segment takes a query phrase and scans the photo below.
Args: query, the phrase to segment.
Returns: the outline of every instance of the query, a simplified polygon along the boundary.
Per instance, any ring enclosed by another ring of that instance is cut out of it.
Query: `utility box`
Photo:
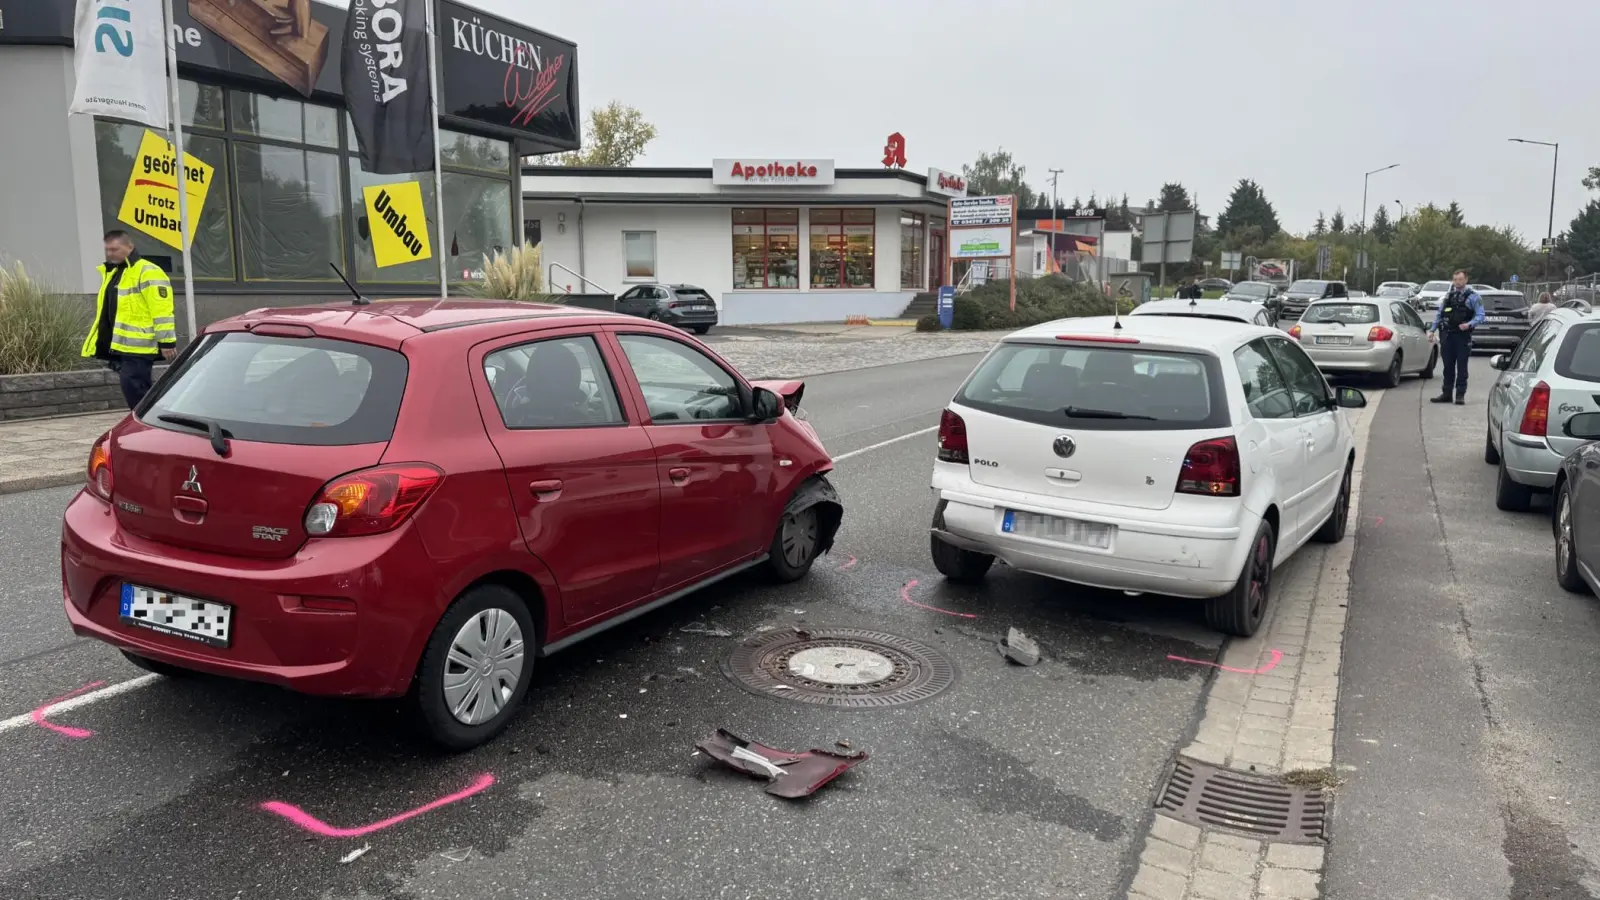
[[[942,329],[949,330],[953,324],[953,314],[955,294],[955,286],[942,286],[938,289],[937,304],[937,315]]]

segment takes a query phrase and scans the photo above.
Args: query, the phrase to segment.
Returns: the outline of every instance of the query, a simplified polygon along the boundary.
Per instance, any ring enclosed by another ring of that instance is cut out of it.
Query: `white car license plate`
[[[1315,337],[1315,343],[1319,345],[1338,345],[1343,346],[1350,345],[1352,341],[1352,336],[1336,336],[1320,335]]]
[[[697,305],[691,308],[696,311],[710,311],[714,309],[714,307],[709,305]]]
[[[1007,510],[1003,517],[1002,532],[1098,549],[1109,549],[1115,526],[1023,511]]]
[[[1502,316],[1487,316],[1486,321],[1490,323],[1507,324],[1517,321],[1514,317]]]
[[[225,604],[174,595],[163,591],[124,583],[122,590],[119,617],[122,623],[226,649],[230,644],[232,607]]]

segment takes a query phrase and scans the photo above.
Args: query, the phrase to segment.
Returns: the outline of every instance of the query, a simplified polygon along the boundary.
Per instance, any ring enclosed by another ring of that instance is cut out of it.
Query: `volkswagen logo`
[[[1056,438],[1053,443],[1053,451],[1058,457],[1067,458],[1073,456],[1076,450],[1076,441],[1070,436],[1063,435]]]

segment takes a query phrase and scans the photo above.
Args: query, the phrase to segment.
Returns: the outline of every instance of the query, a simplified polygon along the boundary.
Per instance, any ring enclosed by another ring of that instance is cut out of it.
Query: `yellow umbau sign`
[[[419,181],[363,187],[364,196],[376,266],[385,267],[431,258],[426,214]]]
[[[173,144],[148,129],[144,134],[137,152],[118,216],[119,220],[175,249],[182,249],[177,189],[179,170]],[[214,168],[186,152],[184,156],[187,169],[187,196],[191,240],[214,175]]]

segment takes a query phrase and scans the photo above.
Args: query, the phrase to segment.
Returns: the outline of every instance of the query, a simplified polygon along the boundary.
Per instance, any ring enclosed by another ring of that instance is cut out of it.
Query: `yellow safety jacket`
[[[157,356],[162,347],[176,347],[175,317],[171,281],[158,265],[134,256],[124,268],[114,288],[116,300],[115,319],[109,347],[112,352],[119,354]],[[94,318],[81,351],[83,357],[95,357],[104,302],[113,267],[103,263],[96,268],[101,277]]]

